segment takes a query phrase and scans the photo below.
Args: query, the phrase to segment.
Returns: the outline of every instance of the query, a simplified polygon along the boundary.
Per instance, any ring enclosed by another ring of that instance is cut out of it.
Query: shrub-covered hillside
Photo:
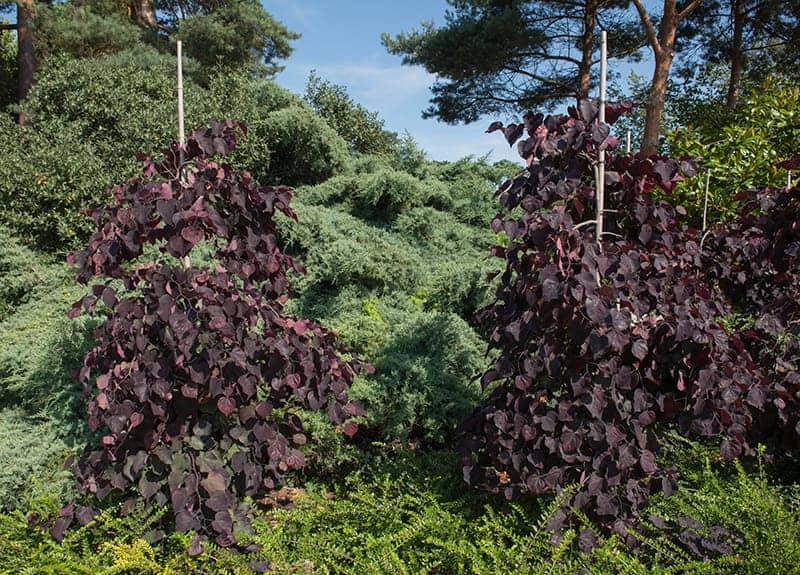
[[[487,225],[494,211],[493,190],[518,168],[468,159],[455,163],[429,163],[411,140],[382,131],[380,120],[367,116],[387,143],[376,154],[362,154],[331,128],[319,103],[321,89],[338,100],[337,114],[363,115],[363,111],[335,86],[318,82],[306,101],[267,80],[254,79],[237,72],[225,72],[201,84],[187,84],[187,123],[220,116],[239,117],[249,126],[231,161],[261,180],[298,186],[293,204],[299,220],[280,219],[281,242],[310,270],[291,279],[298,296],[288,303],[291,314],[315,319],[336,331],[345,345],[376,367],[375,373],[360,376],[351,394],[366,406],[359,437],[350,442],[313,414],[305,424],[314,438],[307,449],[309,472],[332,479],[382,451],[376,446],[397,441],[427,446],[453,444],[455,428],[480,398],[477,379],[486,347],[470,323],[473,313],[488,300],[486,275],[493,265],[487,255],[494,238]],[[14,448],[3,453],[4,477],[2,499],[5,510],[24,508],[32,493],[28,477],[65,477],[58,469],[67,452],[79,453],[91,436],[86,428],[83,390],[73,377],[102,317],[70,321],[65,314],[84,291],[71,280],[72,271],[58,260],[88,239],[93,223],[82,211],[110,202],[104,186],[124,180],[136,171],[135,152],[156,150],[171,138],[172,100],[163,97],[172,78],[168,60],[148,48],[138,47],[94,58],[66,58],[45,68],[25,105],[30,124],[21,128],[6,118],[3,128],[11,145],[0,166],[6,176],[0,190],[3,199],[2,313],[0,320],[3,433],[27,437],[23,456]],[[149,114],[130,114],[135,109],[147,109]]]
[[[511,144],[523,136],[520,164],[472,158],[432,162],[410,137],[388,132],[379,116],[351,99],[345,89],[311,73],[305,95],[291,93],[272,80],[296,36],[252,0],[158,5],[159,29],[150,27],[147,2],[127,5],[93,1],[36,5],[36,81],[17,107],[9,79],[13,43],[2,37],[0,154],[0,573],[161,574],[187,573],[674,574],[800,573],[800,501],[796,450],[800,436],[800,313],[796,296],[800,257],[800,190],[783,184],[787,169],[799,170],[796,87],[782,79],[768,80],[725,119],[717,102],[700,98],[692,110],[707,110],[664,140],[676,158],[622,154],[587,99],[564,115],[525,114],[521,124],[492,124]],[[175,143],[174,39],[184,41],[187,144]],[[594,236],[595,166],[600,148],[608,150],[606,236]],[[707,231],[701,228],[706,176],[711,174]],[[689,154],[703,154],[698,177]],[[631,106],[608,106],[612,116]]]

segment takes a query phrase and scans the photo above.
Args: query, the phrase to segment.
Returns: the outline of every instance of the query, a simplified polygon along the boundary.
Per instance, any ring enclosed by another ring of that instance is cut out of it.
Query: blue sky
[[[315,70],[323,78],[346,87],[352,98],[371,110],[377,111],[384,120],[387,128],[402,134],[406,129],[433,160],[455,160],[468,155],[479,157],[489,153],[491,160],[507,159],[521,161],[514,150],[510,149],[499,133],[485,134],[484,130],[494,118],[488,118],[466,126],[451,126],[432,119],[422,120],[421,111],[428,107],[429,89],[435,78],[420,67],[402,66],[400,57],[390,55],[380,43],[381,32],[394,34],[415,29],[424,20],[442,24],[448,4],[442,0],[261,0],[266,10],[292,30],[303,36],[294,43],[295,52],[285,63],[286,69],[276,78],[280,84],[297,93],[303,94],[310,71]],[[636,66],[637,72],[650,75],[652,66],[646,62]],[[630,66],[622,66],[618,71],[623,77],[627,76]]]
[[[421,111],[428,107],[429,89],[435,78],[420,67],[402,66],[400,57],[390,55],[380,43],[381,32],[393,34],[417,28],[423,19],[443,23],[447,4],[442,0],[261,0],[266,10],[292,30],[303,35],[294,44],[295,52],[285,63],[286,69],[276,78],[280,84],[297,93],[303,93],[310,70],[315,70],[323,78],[346,87],[352,98],[371,110],[377,111],[384,120],[388,129],[401,133],[407,130],[433,160],[454,160],[468,155],[479,156],[490,153],[492,161],[507,158],[519,162],[519,157],[509,149],[501,135],[483,133],[491,119],[466,126],[451,126],[432,119],[422,120]]]

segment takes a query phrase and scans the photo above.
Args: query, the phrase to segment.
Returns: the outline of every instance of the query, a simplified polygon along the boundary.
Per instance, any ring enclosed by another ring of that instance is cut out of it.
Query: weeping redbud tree
[[[184,147],[174,143],[159,160],[143,156],[144,175],[114,189],[112,205],[90,212],[98,229],[85,248],[69,256],[81,283],[99,280],[70,313],[73,317],[84,311],[108,316],[96,333],[97,345],[86,354],[79,378],[93,387],[88,407],[90,428],[101,434],[101,445],[87,449],[75,467],[81,490],[101,500],[114,491],[149,505],[170,506],[177,530],[213,536],[223,547],[236,544],[234,533],[248,529],[243,496],[255,496],[280,484],[288,472],[304,467],[303,446],[307,440],[297,414],[299,409],[325,410],[331,421],[352,437],[358,426],[347,418],[361,414],[361,407],[348,400],[348,389],[356,372],[365,367],[336,344],[335,335],[311,321],[287,317],[282,309],[288,295],[287,270],[303,271],[302,267],[280,249],[274,215],[278,211],[297,219],[289,204],[293,192],[289,188],[258,185],[247,171],[239,173],[216,159],[233,151],[241,125],[228,120],[192,134]],[[92,507],[67,506],[52,529],[59,537],[73,520],[84,523],[92,517]],[[203,268],[191,265],[192,251],[200,245],[212,252],[212,265]]]
[[[518,146],[529,167],[498,190],[502,210],[493,221],[493,230],[507,236],[507,247],[493,247],[493,255],[505,259],[494,304],[478,314],[498,358],[481,379],[492,393],[464,424],[463,469],[465,481],[511,498],[526,493],[556,493],[573,484],[578,486],[550,525],[556,532],[570,524],[576,510],[601,526],[628,538],[651,494],[671,494],[677,487],[677,472],[660,458],[664,433],[671,429],[690,437],[716,439],[725,461],[753,452],[757,442],[766,441],[777,451],[797,445],[798,423],[797,330],[799,317],[796,294],[800,232],[797,189],[756,192],[735,226],[717,228],[704,242],[699,232],[681,223],[686,211],[649,195],[656,186],[668,191],[695,169],[690,161],[656,156],[609,155],[606,165],[606,214],[595,213],[595,182],[598,150],[616,146],[607,125],[597,123],[597,106],[585,101],[566,115],[526,115],[521,125],[492,124],[489,131],[502,130],[511,144],[528,133]],[[684,533],[683,542],[695,551],[727,549],[715,536]],[[725,320],[743,312],[756,318],[756,329],[733,327]],[[779,356],[777,370],[771,342],[788,332],[794,339]],[[593,225],[598,217],[605,217],[605,233],[598,242]],[[610,105],[605,115],[611,122],[626,106]],[[580,541],[590,547],[594,534],[586,530]]]

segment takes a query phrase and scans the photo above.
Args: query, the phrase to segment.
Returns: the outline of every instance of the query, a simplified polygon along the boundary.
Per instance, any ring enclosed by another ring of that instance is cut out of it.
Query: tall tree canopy
[[[17,40],[17,51],[16,55],[17,67],[17,96],[20,100],[24,98],[30,90],[34,81],[36,63],[34,37],[35,26],[34,21],[36,9],[35,0],[17,0],[13,2],[6,0],[0,2],[0,10],[5,11],[16,5],[16,22],[12,24],[3,24],[0,29],[11,29],[16,30]],[[19,123],[25,123],[24,115],[19,114]]]
[[[383,42],[390,53],[403,56],[403,64],[420,65],[438,77],[432,88],[431,106],[422,114],[450,123],[474,121],[486,115],[514,112],[527,108],[548,108],[566,99],[587,97],[593,85],[592,65],[597,62],[598,30],[608,30],[610,58],[640,57],[639,48],[648,46],[655,66],[645,100],[642,151],[649,154],[657,152],[670,75],[676,55],[681,55],[683,69],[699,70],[707,63],[726,63],[730,69],[727,99],[729,109],[735,107],[743,75],[758,68],[769,70],[794,66],[800,61],[800,3],[793,0],[549,0],[451,0],[443,27],[424,22],[421,29],[391,37],[384,33]]]
[[[198,79],[208,79],[221,68],[241,70],[259,76],[268,76],[281,70],[280,61],[292,53],[291,42],[299,37],[270,15],[257,0],[71,0],[61,3],[32,0],[0,0],[0,11],[17,10],[16,23],[0,25],[0,29],[15,29],[17,33],[17,67],[11,73],[16,76],[16,93],[19,101],[24,100],[34,82],[37,60],[44,62],[56,55],[83,58],[119,52],[148,44],[170,54],[174,53],[174,39],[183,40],[186,55],[198,64],[194,69]],[[0,84],[6,84],[7,70],[2,77]]]
[[[696,75],[698,58],[712,65],[728,65],[729,77],[727,84],[726,104],[730,110],[736,107],[743,79],[749,77],[759,82],[776,71],[782,75],[791,74],[800,66],[800,4],[795,0],[704,0],[692,16],[681,24],[681,37],[678,43],[679,54],[688,57],[682,67],[682,76],[690,78]]]
[[[187,54],[204,66],[224,65],[230,67],[246,67],[266,75],[273,74],[281,70],[278,61],[289,57],[292,51],[291,42],[300,36],[290,31],[267,12],[258,0],[233,0],[190,2],[168,0],[163,3],[165,29],[184,41]]]
[[[628,0],[447,0],[452,8],[446,13],[444,26],[438,28],[432,23],[423,23],[421,29],[395,36],[383,35],[383,43],[390,53],[403,56],[403,64],[421,65],[439,77],[432,89],[431,105],[423,114],[449,123],[470,122],[490,113],[513,113],[525,107],[551,107],[567,99],[585,97],[592,86],[591,66],[598,58],[597,30],[601,27],[609,31],[610,58],[636,57],[642,38],[637,21],[627,9]]]

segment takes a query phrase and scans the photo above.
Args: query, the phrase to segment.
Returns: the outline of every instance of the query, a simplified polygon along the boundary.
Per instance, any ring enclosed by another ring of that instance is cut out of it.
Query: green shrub
[[[304,204],[334,208],[338,208],[348,212],[352,212],[353,199],[356,195],[360,186],[360,176],[352,173],[343,173],[332,177],[321,183],[313,186],[303,186],[296,190],[298,200]]]
[[[303,290],[312,284],[340,287],[350,284],[356,284],[368,289],[376,288],[408,291],[412,293],[417,285],[425,279],[425,265],[416,250],[391,233],[368,225],[359,219],[331,208],[304,205],[298,202],[294,207],[300,222],[281,220],[282,231],[288,250],[300,255],[303,262],[310,271],[298,284],[298,289]]]
[[[685,452],[694,454],[693,465],[682,465],[682,475],[686,475],[688,480],[675,495],[654,505],[652,511],[665,519],[691,517],[708,527],[719,526],[729,531],[736,542],[734,553],[720,558],[716,564],[720,573],[751,574],[769,573],[800,574],[800,491],[797,485],[783,486],[770,484],[764,467],[760,464],[748,471],[740,461],[724,464],[714,450],[685,444],[681,446]]]
[[[37,130],[54,135],[68,127],[83,141],[92,143],[108,172],[105,182],[120,181],[136,173],[138,163],[133,157],[138,151],[150,152],[173,139],[177,129],[177,115],[175,99],[175,57],[161,55],[155,49],[143,47],[97,58],[75,59],[63,58],[54,60],[37,76],[37,82],[26,101],[25,110]],[[187,127],[205,124],[211,111],[203,105],[204,91],[187,78],[184,85]]]
[[[240,138],[235,150],[228,160],[238,169],[249,170],[259,182],[271,181],[272,177],[270,171],[271,145],[270,134],[264,130],[271,124],[266,122],[267,117],[273,112],[292,106],[302,106],[302,99],[267,79],[255,79],[244,73],[231,71],[218,74],[211,79],[204,97],[206,101],[204,105],[208,115],[204,122],[212,118],[232,118],[244,121],[248,127],[248,134]]]
[[[74,285],[70,271],[66,265],[49,263],[40,255],[22,246],[7,230],[0,228],[0,409],[14,408],[43,421],[53,422],[52,429],[60,438],[70,443],[82,441],[86,438],[83,409],[78,398],[83,388],[73,379],[71,372],[81,365],[83,354],[89,347],[95,322],[91,320],[70,321],[66,316],[71,304],[82,296],[84,290]]]
[[[339,287],[327,285],[314,284],[304,287],[296,299],[290,300],[287,308],[294,315],[311,317],[337,332],[348,348],[371,361],[381,354],[390,336],[389,323],[406,316],[411,310],[410,304],[401,309],[397,305],[394,297],[382,297],[379,290],[371,290],[359,285],[347,285]]]
[[[74,59],[63,57],[53,58],[37,73],[37,81],[24,105],[24,111],[33,124],[23,129],[4,119],[0,120],[0,136],[7,144],[0,162],[0,199],[4,207],[0,219],[27,244],[48,252],[65,253],[84,242],[93,227],[81,210],[102,206],[107,200],[104,190],[110,182],[122,180],[135,171],[137,163],[133,155],[141,151],[147,152],[172,138],[176,129],[176,112],[174,98],[174,59],[160,55],[154,49],[141,47],[96,58]],[[201,105],[203,91],[187,80],[186,93],[187,125],[192,126],[209,115]]]
[[[671,201],[685,206],[693,224],[700,228],[702,224],[706,178],[709,182],[708,224],[731,220],[739,203],[734,196],[741,190],[770,185],[781,187],[786,185],[787,171],[775,167],[775,163],[789,158],[800,150],[800,91],[795,84],[778,80],[768,80],[765,84],[741,99],[734,114],[722,110],[722,105],[703,116],[705,123],[676,129],[667,136],[671,155],[676,157],[684,155],[699,157],[697,175],[679,184],[673,192]]]
[[[390,169],[383,169],[364,177],[354,199],[359,207],[367,211],[371,219],[391,221],[404,211],[422,205],[425,198],[425,189],[421,181],[407,173]]]
[[[310,252],[307,261],[314,271],[309,276],[313,281],[334,286],[340,286],[350,284],[359,284],[369,288],[388,288],[392,287],[404,290],[413,290],[423,269],[423,261],[412,252],[407,251],[402,243],[389,236],[382,237],[378,231],[372,231],[361,242],[358,238],[340,238],[325,246],[324,251]]]
[[[420,438],[439,443],[452,439],[456,427],[475,406],[480,398],[481,391],[477,376],[484,362],[485,345],[470,327],[456,314],[431,312],[414,316],[399,325],[393,326],[391,339],[387,342],[383,355],[374,360],[376,371],[372,388],[363,392],[370,418],[381,428],[386,439]]]
[[[476,312],[491,303],[493,295],[493,287],[487,280],[487,274],[500,270],[496,260],[480,259],[476,257],[474,259],[462,258],[438,262],[431,270],[429,279],[418,295],[418,300],[425,310],[448,311],[457,314],[467,321],[471,322]]]
[[[346,144],[339,135],[308,107],[302,106],[291,106],[266,115],[256,132],[264,137],[271,152],[268,177],[264,177],[264,183],[292,185],[311,184],[318,183],[342,171],[346,165],[349,157]]]
[[[87,438],[84,410],[80,400],[82,389],[71,373],[81,365],[83,355],[91,344],[94,320],[71,321],[66,316],[72,303],[84,295],[82,290],[73,286],[54,283],[36,291],[28,301],[16,307],[16,311],[0,324],[0,408],[15,407],[28,414],[55,423],[54,427],[59,437],[71,444],[81,445]]]
[[[0,226],[0,323],[13,313],[16,307],[26,302],[37,292],[63,281],[67,270],[62,266],[52,265],[39,254],[22,245],[19,241],[7,228]]]
[[[29,575],[49,573],[63,575],[117,575],[126,574],[147,575],[225,575],[232,573],[255,573],[249,568],[256,559],[246,554],[236,554],[208,543],[204,554],[191,558],[187,553],[190,536],[175,532],[165,534],[158,529],[158,523],[164,514],[163,510],[124,509],[111,505],[92,520],[88,526],[70,530],[61,542],[56,542],[46,529],[42,530],[37,524],[31,524],[23,513],[17,512],[0,516],[0,574]],[[55,510],[45,501],[40,513]]]
[[[399,216],[407,214],[424,206],[430,206],[439,210],[448,210],[453,203],[446,185],[438,180],[430,178],[421,180],[408,173],[396,170],[387,166],[383,159],[372,162],[359,161],[350,165],[350,172],[332,178],[316,186],[303,188],[297,193],[304,203],[336,207],[377,226],[394,225]]]
[[[464,224],[450,213],[426,206],[412,208],[399,216],[393,224],[392,229],[401,235],[410,243],[431,250],[432,255],[442,257],[448,252],[470,252],[471,259],[476,260],[487,257],[493,240],[492,234],[482,229]]]
[[[4,116],[0,121],[0,137],[4,142],[4,152],[0,160],[0,198],[3,208],[0,212],[0,222],[27,244],[36,246],[47,252],[63,253],[78,243],[91,230],[91,220],[80,210],[103,202],[107,174],[95,148],[70,126],[63,126],[53,131],[19,127]]]
[[[397,139],[397,135],[384,129],[384,122],[378,116],[376,112],[372,112],[352,100],[344,87],[322,79],[313,70],[307,82],[305,99],[319,116],[323,118],[347,143],[351,151],[363,154],[372,154],[387,155],[391,153]]]
[[[66,501],[74,481],[69,473],[60,469],[69,450],[54,422],[46,421],[38,421],[15,409],[0,409],[0,511],[5,512],[16,509],[26,509],[31,498],[39,494],[46,493],[60,501]]]
[[[430,169],[431,163],[427,158],[425,151],[421,149],[416,141],[408,131],[405,131],[395,145],[393,153],[389,158],[389,163],[394,169],[408,173],[419,178],[427,177]]]
[[[455,458],[446,451],[393,453],[390,462],[373,461],[373,473],[351,475],[346,485],[334,495],[300,492],[294,499],[294,510],[269,513],[256,526],[255,540],[264,546],[260,555],[270,563],[275,573],[339,573],[346,574],[445,573],[462,574],[541,573],[570,575],[586,572],[594,574],[642,574],[713,573],[716,566],[693,561],[674,550],[663,539],[650,542],[666,549],[660,557],[672,566],[660,567],[652,563],[653,555],[633,556],[616,538],[600,539],[598,547],[588,555],[579,552],[579,531],[569,530],[558,545],[553,545],[545,526],[557,508],[557,502],[529,500],[522,504],[509,505],[500,500],[462,493],[454,472]]]
[[[62,254],[84,242],[93,226],[81,210],[100,206],[107,202],[104,189],[111,182],[124,180],[138,172],[137,152],[151,153],[174,138],[177,122],[174,94],[174,58],[157,53],[156,49],[140,46],[117,53],[86,59],[54,58],[41,71],[24,108],[33,125],[23,130],[4,118],[0,124],[0,135],[8,145],[0,162],[0,199],[5,207],[0,219],[30,245]],[[215,75],[205,88],[192,81],[192,63],[188,62],[184,91],[187,128],[207,124],[210,118],[231,117],[245,121],[251,128],[231,160],[236,168],[250,170],[258,180],[286,183],[315,183],[342,169],[347,156],[343,143],[321,119],[313,115],[301,99],[268,80],[255,79],[237,71]]]
[[[0,111],[5,112],[7,107],[17,103],[17,47],[16,34],[9,30],[2,30],[0,33]]]
[[[491,165],[482,159],[476,160],[465,158],[456,162],[434,163],[431,167],[431,176],[446,184],[452,204],[447,208],[460,222],[488,229],[492,218],[498,209],[495,193],[500,184],[520,171],[521,165],[504,160]]]
[[[339,289],[315,285],[303,290],[299,298],[290,305],[291,314],[311,317],[332,328],[347,347],[375,365],[376,373],[359,377],[350,392],[351,397],[364,403],[366,410],[364,421],[372,435],[386,441],[415,439],[439,443],[449,440],[461,418],[475,406],[481,393],[479,385],[475,377],[484,361],[485,344],[462,318],[450,312],[425,311],[413,302],[411,296],[398,292],[384,294],[351,284]],[[323,452],[318,452],[318,459],[324,458]]]
[[[742,467],[727,469],[711,464],[697,466],[704,479],[683,488],[675,496],[651,506],[650,512],[680,516],[688,511],[735,531],[739,537],[732,554],[704,562],[690,559],[671,539],[661,534],[644,535],[639,553],[632,552],[615,537],[598,536],[596,548],[581,552],[582,524],[567,530],[556,545],[545,527],[561,502],[530,498],[514,504],[486,495],[463,491],[458,475],[456,456],[448,451],[388,450],[372,459],[367,469],[351,474],[346,481],[330,489],[291,489],[273,498],[289,504],[287,508],[262,510],[254,522],[254,533],[243,537],[262,546],[258,552],[239,555],[208,542],[199,557],[187,556],[190,535],[160,533],[155,529],[162,512],[136,509],[126,514],[112,503],[87,527],[70,530],[60,544],[27,520],[22,512],[0,514],[0,573],[91,573],[186,574],[253,573],[252,568],[268,565],[270,573],[346,574],[369,573],[527,574],[662,575],[765,573],[800,573],[797,496],[768,484],[762,475],[746,473]],[[45,499],[32,502],[32,508],[43,515],[57,508]],[[684,446],[686,461],[706,452]]]

